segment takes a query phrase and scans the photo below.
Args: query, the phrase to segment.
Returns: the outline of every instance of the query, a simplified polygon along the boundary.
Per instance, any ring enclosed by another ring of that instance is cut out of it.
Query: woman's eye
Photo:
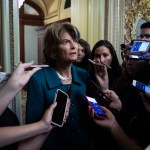
[[[102,55],[105,57],[106,57],[110,56],[107,54]]]
[[[80,50],[82,51],[80,52],[85,53],[85,50],[83,49]]]
[[[68,40],[64,40],[63,43],[65,45],[69,43],[69,41]]]

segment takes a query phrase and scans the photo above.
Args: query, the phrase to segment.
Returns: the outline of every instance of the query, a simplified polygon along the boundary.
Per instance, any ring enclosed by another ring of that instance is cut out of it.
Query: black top
[[[19,121],[15,114],[8,108],[7,108],[0,117],[0,127],[2,127],[15,126],[19,125]],[[7,146],[0,148],[0,150],[17,150],[18,148],[18,143],[13,143],[15,144],[11,144]]]

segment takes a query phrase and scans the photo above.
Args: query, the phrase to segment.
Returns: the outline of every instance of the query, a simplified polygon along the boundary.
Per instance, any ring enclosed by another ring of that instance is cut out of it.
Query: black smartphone
[[[109,100],[109,97],[105,95],[105,94],[96,83],[92,80],[90,80],[91,86],[94,90],[95,88],[96,93],[96,97],[95,98],[99,104],[100,105],[104,106],[108,108],[109,108],[110,103],[112,102],[110,98]]]
[[[150,93],[150,86],[148,86],[136,80],[133,80],[132,85],[142,92],[145,92]]]
[[[67,108],[67,104],[68,96],[66,93],[59,89],[58,89],[55,94],[55,99],[53,100],[57,102],[57,106],[55,108],[53,112],[52,120],[52,124],[53,124],[59,127],[62,127],[64,123],[65,112]]]
[[[88,103],[92,108],[94,110],[95,116],[96,117],[100,119],[104,119],[105,118],[105,114],[103,110],[102,110],[100,106],[94,98],[90,97],[85,95],[85,97],[88,102]]]
[[[150,46],[150,42],[148,41],[140,40],[142,41],[138,40],[137,41],[135,40],[134,39],[133,44],[131,48],[130,52],[134,52],[147,53],[148,49],[149,51]]]

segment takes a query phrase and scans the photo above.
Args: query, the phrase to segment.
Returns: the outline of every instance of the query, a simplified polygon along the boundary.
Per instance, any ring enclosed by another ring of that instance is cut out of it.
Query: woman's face
[[[77,41],[72,38],[68,32],[64,32],[62,35],[61,39],[61,43],[59,44],[58,49],[57,58],[62,61],[73,62],[77,60],[78,50],[78,45]]]
[[[78,50],[78,54],[76,62],[78,63],[82,62],[82,61],[85,56],[85,51],[84,47],[82,47],[79,43]]]
[[[94,58],[95,62],[109,65],[112,63],[112,56],[109,49],[104,46],[102,46],[98,47],[95,51]]]

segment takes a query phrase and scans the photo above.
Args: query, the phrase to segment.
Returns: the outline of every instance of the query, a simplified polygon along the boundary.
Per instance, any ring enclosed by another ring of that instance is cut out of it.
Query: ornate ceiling
[[[46,17],[47,15],[48,14],[50,9],[52,6],[53,4],[54,6],[53,7],[57,8],[58,6],[56,5],[60,4],[58,2],[62,0],[30,0],[32,1],[38,5],[43,11]]]

